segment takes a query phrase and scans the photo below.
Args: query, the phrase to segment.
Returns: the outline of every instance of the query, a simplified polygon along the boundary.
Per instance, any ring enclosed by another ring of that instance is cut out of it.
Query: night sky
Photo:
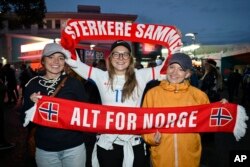
[[[46,0],[47,12],[58,11],[68,11],[77,12],[77,5],[96,5],[101,7],[101,13],[131,14],[138,15],[136,22],[147,24],[153,24],[174,25],[182,31],[182,34],[193,32],[198,33],[197,38],[197,43],[206,44],[227,44],[250,43],[250,0],[128,0],[124,1],[116,0]],[[186,43],[190,42],[190,37],[183,37],[183,42]]]

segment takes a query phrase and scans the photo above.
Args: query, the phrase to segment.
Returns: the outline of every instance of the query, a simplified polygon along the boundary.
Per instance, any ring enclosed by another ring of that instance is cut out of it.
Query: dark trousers
[[[0,111],[0,144],[3,144],[5,141],[4,132],[5,134],[4,127],[4,114],[3,105],[0,104],[0,108],[1,106]]]
[[[12,89],[7,89],[8,97],[8,102],[11,103],[12,101],[13,99],[15,103],[16,101],[17,103],[17,101],[19,97],[19,96],[18,92],[16,88]]]
[[[123,153],[123,146],[115,144],[113,144],[114,149],[112,150],[106,150],[98,146],[97,147],[97,155],[100,166],[101,167],[122,167],[124,154]],[[149,167],[150,165],[150,158],[148,154],[146,156],[145,154],[144,143],[141,143],[141,144],[134,146],[133,145],[134,157],[133,167]]]

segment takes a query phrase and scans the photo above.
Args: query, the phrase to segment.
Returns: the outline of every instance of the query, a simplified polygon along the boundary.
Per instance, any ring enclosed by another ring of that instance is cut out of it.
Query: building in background
[[[27,63],[34,69],[39,68],[40,66],[40,60],[42,49],[47,43],[56,42],[60,39],[62,29],[65,25],[68,19],[97,20],[122,21],[125,22],[135,22],[138,16],[129,14],[119,14],[101,13],[101,9],[100,6],[77,5],[77,12],[48,12],[45,14],[44,25],[32,25],[30,29],[8,30],[8,22],[6,22],[6,28],[0,31],[0,60],[3,64],[8,63],[14,64]],[[247,64],[250,64],[250,44],[241,44],[239,45],[200,45],[199,48],[193,48],[189,46],[184,46],[182,51],[190,55],[193,60],[194,66],[201,67],[204,60],[211,58],[216,60],[222,74],[227,77],[228,69],[233,67],[241,72],[243,71]],[[94,62],[104,58],[108,55],[110,46],[113,41],[103,40],[88,41],[86,40],[79,43],[76,49],[82,61],[88,64],[92,64]],[[144,43],[131,43],[136,60],[143,64],[145,68],[152,61],[158,62],[159,58],[166,57],[168,54],[162,46]]]
[[[193,64],[198,67],[202,67],[204,62],[208,59],[214,59],[217,63],[218,68],[219,68],[221,73],[226,80],[228,76],[231,68],[235,70],[237,69],[242,75],[245,69],[250,63],[250,44],[228,44],[226,45],[200,45],[200,47],[195,50],[195,55],[194,55],[192,50],[185,50],[184,52],[190,55],[190,56],[193,60]]]
[[[123,14],[117,14],[101,13],[101,9],[100,6],[95,6],[77,5],[77,12],[48,12],[45,14],[44,25],[32,25],[30,29],[26,29],[12,30],[8,29],[8,22],[5,22],[6,28],[0,31],[0,60],[3,64],[7,63],[15,64],[19,64],[24,62],[30,64],[31,67],[35,68],[39,68],[40,64],[40,60],[43,47],[48,43],[54,42],[58,42],[60,38],[62,29],[65,25],[68,19],[97,20],[119,21],[128,22],[133,22],[137,19],[137,15]],[[99,59],[103,59],[113,41],[101,41],[97,40],[95,41],[83,41],[79,43],[77,50],[81,58],[87,63],[91,63]]]

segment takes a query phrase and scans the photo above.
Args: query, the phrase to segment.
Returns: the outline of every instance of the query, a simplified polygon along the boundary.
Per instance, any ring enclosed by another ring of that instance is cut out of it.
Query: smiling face
[[[42,61],[42,63],[46,71],[45,77],[49,79],[53,79],[58,77],[60,76],[62,71],[64,70],[65,62],[65,56],[63,54],[59,53],[55,53],[49,56],[44,57]]]
[[[114,68],[115,73],[118,75],[123,75],[125,74],[127,69],[130,64],[131,58],[131,54],[127,48],[123,46],[119,46],[115,47],[112,51],[111,56],[110,54],[110,59],[111,63]]]
[[[180,83],[184,82],[183,81],[191,76],[191,71],[189,70],[184,71],[181,66],[177,63],[172,63],[174,64],[170,64],[167,69],[167,80],[171,83],[176,83],[174,84]]]

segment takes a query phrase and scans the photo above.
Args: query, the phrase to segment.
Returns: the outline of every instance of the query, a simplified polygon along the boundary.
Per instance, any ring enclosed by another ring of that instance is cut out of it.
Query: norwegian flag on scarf
[[[45,103],[42,103],[38,109],[40,115],[43,119],[48,121],[57,122],[58,120],[59,104],[55,103],[47,102],[43,102]]]
[[[249,120],[244,108],[238,105],[229,103],[223,104],[220,102],[203,105],[181,107],[159,108],[146,108],[124,107],[119,107],[99,105],[80,102],[45,96],[41,96],[43,97],[30,109],[26,111],[26,116],[24,126],[27,126],[30,121],[40,125],[55,128],[74,130],[89,132],[121,134],[139,134],[152,133],[158,130],[163,133],[191,133],[200,132],[229,132],[233,133],[237,140],[238,140],[245,135],[247,126],[245,121]]]
[[[224,108],[215,108],[211,110],[210,123],[211,128],[213,126],[224,126],[229,123],[230,123],[230,122],[233,118],[229,111]]]

